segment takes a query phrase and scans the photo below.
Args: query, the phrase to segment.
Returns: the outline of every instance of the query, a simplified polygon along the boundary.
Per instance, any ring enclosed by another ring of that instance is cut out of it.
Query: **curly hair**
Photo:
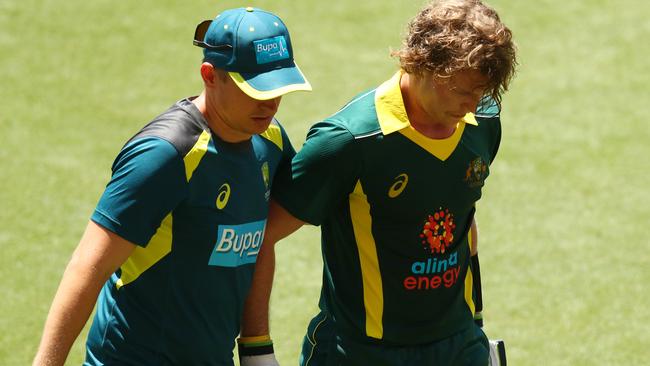
[[[516,68],[516,50],[510,29],[502,23],[496,11],[477,0],[433,0],[409,23],[407,35],[400,49],[391,54],[399,58],[401,67],[408,73],[420,74],[426,71],[432,72],[436,77],[448,78],[458,71],[469,69],[475,69],[488,78],[487,93],[500,105],[502,94],[507,90]]]

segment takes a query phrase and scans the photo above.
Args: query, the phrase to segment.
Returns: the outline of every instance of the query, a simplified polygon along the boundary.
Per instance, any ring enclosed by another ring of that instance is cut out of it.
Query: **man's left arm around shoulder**
[[[241,335],[238,341],[239,358],[241,366],[273,366],[278,365],[274,355],[269,326],[269,306],[275,267],[275,256],[274,247],[277,242],[299,229],[305,222],[296,218],[275,201],[271,200],[264,239],[258,255],[251,287],[244,308],[241,329]]]

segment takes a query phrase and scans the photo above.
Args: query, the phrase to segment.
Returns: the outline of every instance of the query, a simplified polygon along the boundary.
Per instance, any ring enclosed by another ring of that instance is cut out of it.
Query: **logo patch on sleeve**
[[[275,36],[277,37],[254,41],[254,46],[257,64],[264,64],[286,59],[290,57],[286,41],[284,36]]]
[[[208,264],[212,266],[227,267],[236,267],[247,264],[255,263],[264,235],[266,220],[253,222],[237,225],[219,225],[217,241],[211,255]]]

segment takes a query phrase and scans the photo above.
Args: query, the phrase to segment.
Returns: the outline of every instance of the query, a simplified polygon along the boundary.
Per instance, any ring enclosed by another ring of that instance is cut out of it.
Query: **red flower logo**
[[[427,220],[425,221],[422,232],[420,236],[425,247],[431,254],[438,254],[445,253],[446,249],[452,244],[454,238],[453,231],[456,227],[453,214],[449,213],[448,209],[439,208],[439,210],[432,215],[429,215]]]

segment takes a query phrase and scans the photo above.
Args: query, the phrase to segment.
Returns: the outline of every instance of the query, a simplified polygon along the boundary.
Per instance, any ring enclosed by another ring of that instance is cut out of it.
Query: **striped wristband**
[[[269,335],[263,335],[265,336],[245,337],[241,337],[237,339],[239,355],[242,356],[253,356],[269,354],[274,354],[273,343]]]

